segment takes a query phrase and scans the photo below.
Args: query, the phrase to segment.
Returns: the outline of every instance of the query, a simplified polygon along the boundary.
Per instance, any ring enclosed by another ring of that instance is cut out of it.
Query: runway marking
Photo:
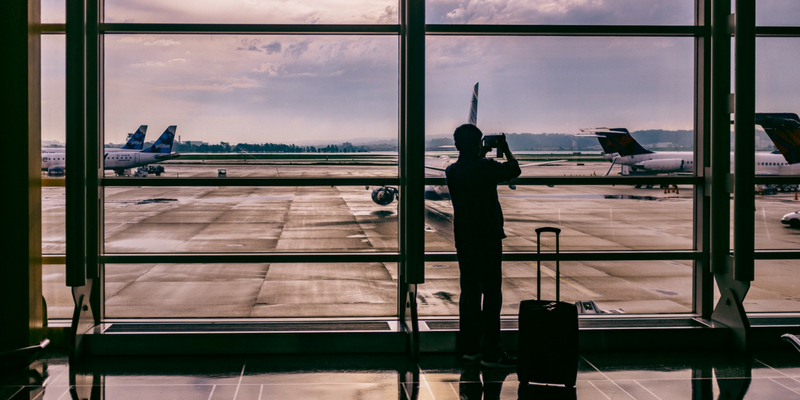
[[[643,385],[637,380],[633,381],[637,384],[653,396],[657,399],[659,400],[663,400],[662,399],[650,390]]]
[[[578,282],[573,282],[561,276],[559,280],[563,283],[588,296],[596,298],[603,297],[602,295],[592,291],[584,286],[577,283]],[[544,274],[550,277],[555,278],[555,271],[548,267],[542,266],[543,275]],[[536,268],[536,263],[529,261],[524,262]]]
[[[771,240],[771,236],[769,232],[769,225],[767,222],[766,213],[766,209],[764,208],[762,208],[762,218],[764,222],[766,234],[767,234],[767,238],[770,242]]]
[[[241,372],[233,398],[233,400],[236,400],[238,395],[241,384],[245,371],[246,365],[246,361],[245,361]]]

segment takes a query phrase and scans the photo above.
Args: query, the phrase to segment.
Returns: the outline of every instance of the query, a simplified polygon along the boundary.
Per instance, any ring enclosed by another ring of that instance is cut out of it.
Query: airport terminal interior
[[[4,39],[14,57],[3,63],[5,138],[3,208],[4,255],[0,275],[3,328],[0,332],[0,399],[348,399],[800,399],[800,153],[800,77],[787,66],[800,64],[800,4],[789,0],[451,1],[447,0],[303,1],[9,0],[0,5]],[[531,340],[520,330],[520,301],[539,298],[578,306],[578,335],[575,383],[526,382],[516,368],[493,368],[463,357],[458,346],[460,275],[453,228],[455,218],[444,172],[459,156],[451,136],[456,126],[474,122],[487,136],[504,134],[522,169],[521,176],[497,186],[504,217],[501,326],[506,351],[513,357]],[[540,227],[557,227],[560,235],[536,234]]]

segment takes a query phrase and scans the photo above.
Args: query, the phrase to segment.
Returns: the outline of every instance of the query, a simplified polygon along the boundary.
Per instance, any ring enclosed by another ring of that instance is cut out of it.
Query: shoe
[[[494,368],[512,368],[516,367],[517,363],[517,359],[506,355],[502,355],[504,356],[493,358],[488,358],[484,357],[481,362],[482,366]]]
[[[482,354],[480,353],[475,353],[473,354],[464,354],[462,355],[462,359],[466,361],[476,361],[482,357]]]

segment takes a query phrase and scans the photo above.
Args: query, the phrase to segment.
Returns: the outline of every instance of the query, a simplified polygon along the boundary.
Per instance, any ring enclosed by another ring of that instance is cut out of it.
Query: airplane
[[[444,173],[448,166],[458,160],[445,155],[434,158],[427,158],[424,160],[425,164],[425,169],[435,177],[445,177]],[[390,204],[399,197],[399,191],[396,187],[388,186],[384,186],[373,189],[371,196],[373,202],[381,206],[385,206]],[[430,200],[446,200],[450,199],[449,188],[445,185],[425,185],[425,199]],[[479,83],[476,83],[473,88],[472,99],[468,119],[469,124],[477,125],[477,114]],[[553,160],[550,161],[522,164],[519,168],[562,162],[566,160]],[[513,185],[508,185],[510,189],[514,190],[517,188]]]
[[[140,151],[129,151],[131,150],[119,151],[105,152],[104,157],[104,169],[108,170],[112,170],[118,175],[124,175],[127,169],[172,159],[179,157],[178,153],[172,153],[172,148],[174,141],[176,126],[172,125],[167,128],[151,147]],[[48,170],[58,167],[62,168],[65,167],[65,153],[50,153],[42,156],[42,170]]]
[[[617,163],[623,166],[622,175],[646,174],[651,175],[661,173],[690,173],[694,171],[694,153],[690,151],[676,151],[656,152],[645,149],[634,139],[626,128],[611,128],[602,127],[581,129],[579,136],[592,136],[597,138],[604,151],[604,158],[613,163],[605,175],[608,175]]]
[[[605,176],[609,174],[616,163],[623,166],[622,175],[644,174],[651,175],[669,173],[692,173],[694,169],[694,153],[690,151],[674,151],[656,152],[648,150],[641,146],[625,128],[600,128],[581,129],[579,136],[595,136],[604,150],[604,158],[613,162]],[[779,175],[800,175],[800,119],[797,114],[787,113],[756,113],[756,124],[761,126],[779,150],[774,152],[755,152],[755,174],[760,176]],[[733,153],[731,153],[731,164],[733,167]]]
[[[148,125],[141,125],[130,137],[128,141],[122,148],[112,148],[108,147],[104,148],[104,152],[110,152],[134,150],[142,150]],[[41,150],[41,154],[62,153],[66,151],[62,148],[46,148]]]
[[[761,175],[795,175],[800,174],[800,117],[794,113],[755,113],[755,122],[762,127],[775,145],[779,154],[783,156],[784,163],[773,159],[769,160],[762,160],[756,159],[757,173],[760,165],[762,171]],[[774,155],[776,152],[770,153]]]

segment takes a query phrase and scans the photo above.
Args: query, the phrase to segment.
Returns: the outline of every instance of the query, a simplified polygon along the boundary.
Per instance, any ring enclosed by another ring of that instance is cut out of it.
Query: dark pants
[[[498,238],[474,243],[457,243],[457,251],[460,273],[460,292],[459,311],[460,315],[459,350],[466,354],[482,353],[486,357],[496,357],[505,353],[500,334],[500,315],[502,304],[502,239]]]

